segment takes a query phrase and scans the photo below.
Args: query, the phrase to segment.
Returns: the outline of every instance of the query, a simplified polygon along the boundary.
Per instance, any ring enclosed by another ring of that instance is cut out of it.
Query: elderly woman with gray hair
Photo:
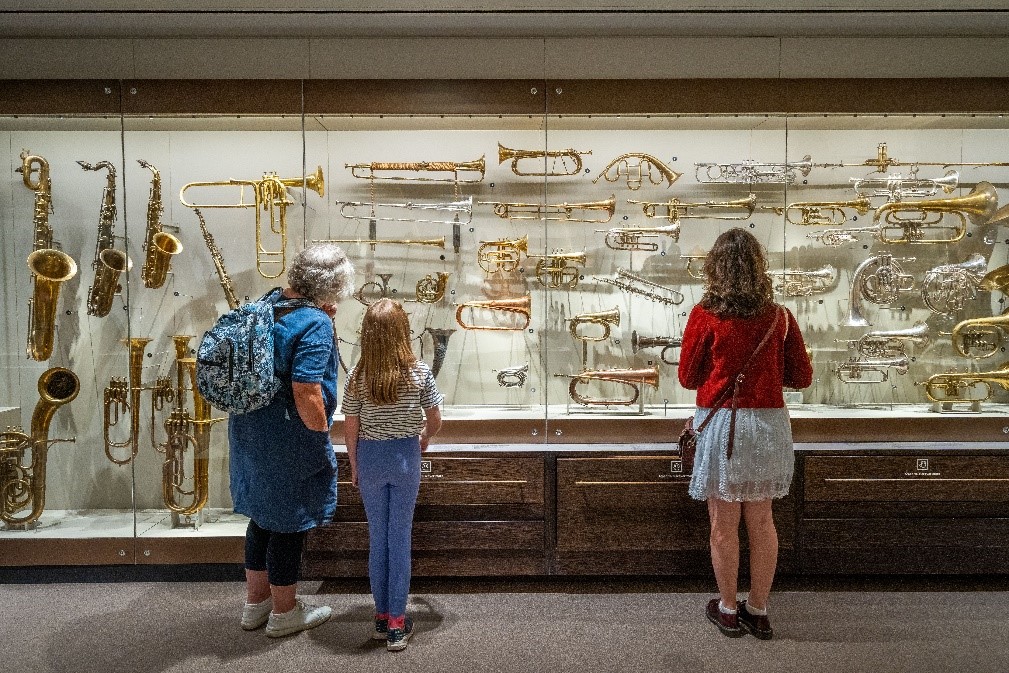
[[[236,512],[249,516],[245,557],[247,596],[240,625],[248,631],[266,625],[266,636],[275,637],[288,635],[323,624],[331,615],[330,607],[308,605],[295,595],[306,531],[330,520],[336,507],[336,462],[329,434],[329,421],[337,407],[337,377],[338,357],[332,320],[338,303],[352,289],[354,269],[342,249],[333,244],[320,244],[305,249],[295,257],[288,272],[289,287],[273,290],[263,298],[274,304],[274,351],[276,375],[283,385],[268,406],[245,414],[232,414],[229,419],[231,492]]]

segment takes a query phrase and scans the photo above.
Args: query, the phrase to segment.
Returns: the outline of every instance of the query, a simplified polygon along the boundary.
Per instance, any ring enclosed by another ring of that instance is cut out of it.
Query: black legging
[[[284,533],[263,529],[250,519],[246,534],[245,555],[245,568],[254,571],[267,571],[270,584],[276,586],[289,586],[297,583],[300,575],[300,566],[305,537],[305,532]]]

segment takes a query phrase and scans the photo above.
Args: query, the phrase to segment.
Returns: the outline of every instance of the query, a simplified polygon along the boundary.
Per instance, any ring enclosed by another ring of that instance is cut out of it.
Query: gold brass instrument
[[[659,250],[659,243],[651,241],[643,241],[642,239],[660,238],[667,235],[675,242],[679,240],[681,226],[677,223],[655,227],[633,227],[613,228],[606,230],[595,230],[597,234],[605,232],[604,242],[607,247],[614,250],[641,251],[648,251],[653,252]]]
[[[141,277],[146,288],[159,289],[164,283],[170,268],[172,257],[182,252],[183,248],[180,240],[172,234],[164,231],[161,220],[164,209],[162,202],[160,172],[146,160],[138,160],[139,165],[153,172],[148,205],[146,234],[144,247],[145,251],[145,261],[141,271]]]
[[[381,273],[375,275],[379,278],[379,282],[373,281],[365,282],[352,296],[363,305],[368,306],[382,298],[386,298],[390,295],[389,282],[393,274],[391,273]],[[365,292],[372,287],[376,288],[378,292],[378,296],[370,299],[365,296]]]
[[[662,348],[660,355],[660,359],[665,363],[669,365],[678,365],[678,360],[667,359],[667,353],[672,353],[675,348],[681,347],[683,339],[675,337],[642,337],[634,330],[631,337],[632,353],[636,354],[639,350],[647,348],[658,347]]]
[[[456,304],[456,322],[461,328],[471,330],[506,331],[520,331],[527,328],[531,320],[531,296],[527,295],[521,297],[509,299],[477,300],[469,301]],[[491,325],[485,326],[467,323],[462,318],[462,313],[466,308],[510,314],[516,314],[524,317],[524,323],[520,325],[504,326]]]
[[[848,326],[871,326],[870,322],[862,315],[862,299],[880,305],[888,305],[896,300],[900,293],[912,290],[914,283],[913,275],[904,273],[899,261],[913,261],[915,258],[896,258],[886,252],[870,257],[860,263],[852,277],[849,299],[849,310],[843,325]]]
[[[620,317],[619,306],[609,310],[598,312],[579,314],[564,320],[570,323],[569,330],[572,337],[580,341],[595,342],[603,341],[609,338],[611,331],[611,326],[620,326]],[[583,324],[598,325],[602,327],[602,333],[598,336],[579,334],[578,327]]]
[[[1005,294],[1009,294],[1009,263],[989,272],[980,280],[978,284],[981,289],[992,292],[999,291]]]
[[[706,251],[696,249],[685,255],[681,255],[680,258],[687,260],[686,269],[687,274],[692,278],[699,280],[705,280],[705,275],[703,269],[704,260],[706,259]]]
[[[355,239],[313,239],[312,243],[341,243],[345,244],[349,243],[363,245],[369,245],[373,248],[377,245],[382,244],[405,245],[415,245],[435,247],[444,249],[446,240],[445,236],[431,239],[363,239],[359,238]]]
[[[983,359],[993,356],[1001,350],[1001,344],[1009,332],[1009,311],[997,316],[967,319],[960,322],[952,329],[951,338],[954,347],[960,355],[975,359]]]
[[[498,271],[511,272],[517,269],[520,263],[522,254],[528,254],[528,237],[524,236],[517,239],[502,239],[491,241],[481,241],[477,253],[478,265],[487,273],[494,273]]]
[[[117,465],[126,465],[138,455],[140,427],[141,395],[145,388],[141,382],[144,352],[151,338],[134,337],[122,340],[129,350],[129,378],[113,377],[104,391],[103,400],[103,433],[105,454],[110,461]],[[152,403],[156,411],[160,411],[164,403],[172,399],[171,381],[167,378],[159,378],[153,388]],[[130,413],[130,429],[128,437],[121,441],[114,441],[111,437],[111,430],[118,426],[127,409]],[[112,449],[127,448],[130,454],[126,459],[114,457]]]
[[[569,385],[569,395],[573,401],[585,406],[596,405],[606,406],[615,405],[632,405],[636,403],[640,395],[642,386],[647,385],[657,388],[659,384],[659,371],[657,365],[649,368],[634,369],[587,370],[575,375],[556,374],[553,376],[572,379]],[[578,386],[598,382],[614,382],[631,388],[634,394],[630,397],[625,399],[594,398],[583,396],[578,390]]]
[[[524,387],[529,370],[529,363],[522,365],[514,366],[496,370],[496,379],[499,386],[507,388]]]
[[[570,149],[546,151],[536,150],[518,150],[505,147],[499,141],[498,146],[498,158],[500,164],[510,160],[512,172],[518,176],[558,177],[563,176],[572,176],[581,173],[583,166],[581,155],[591,155],[592,151],[582,151]],[[522,161],[540,166],[541,170],[529,169],[519,169]]]
[[[837,377],[842,383],[861,384],[870,384],[883,383],[889,380],[889,369],[893,369],[900,375],[906,374],[909,364],[909,360],[906,355],[889,358],[874,358],[852,359],[847,362],[839,364],[835,371]]]
[[[441,224],[468,224],[472,221],[473,209],[473,197],[469,196],[461,200],[450,202],[429,202],[376,203],[372,202],[346,201],[338,202],[341,216],[347,219],[376,221]],[[410,213],[420,213],[422,217],[397,217],[385,214],[384,210],[404,210]],[[445,219],[428,219],[427,213],[444,214]],[[358,212],[358,209],[367,208],[367,212]]]
[[[416,301],[431,304],[439,302],[444,298],[450,273],[442,272],[438,271],[435,278],[428,274],[423,278],[417,281],[415,290],[416,294]]]
[[[492,205],[495,214],[504,219],[596,223],[605,223],[611,220],[615,212],[615,194],[607,199],[592,202],[552,204],[505,202],[477,202],[482,205]],[[601,213],[595,217],[588,216],[596,212]]]
[[[345,164],[345,168],[350,169],[352,177],[370,180],[391,180],[425,182],[475,183],[483,181],[486,167],[484,158],[482,155],[479,159],[465,162],[442,161],[436,162],[376,162],[352,164]],[[449,173],[452,177],[442,178],[424,177],[420,174]],[[474,173],[480,176],[466,179],[459,176]],[[401,175],[406,172],[415,175]]]
[[[869,177],[861,178],[851,178],[852,187],[856,194],[866,197],[885,197],[888,203],[911,199],[925,198],[934,196],[941,190],[948,194],[952,193],[957,187],[959,183],[959,173],[954,170],[947,171],[943,177],[933,179],[917,177],[918,168],[914,166],[906,178],[901,174],[890,174],[880,178]]]
[[[916,322],[911,328],[892,330],[875,330],[865,333],[860,339],[847,341],[849,348],[857,351],[861,356],[871,359],[892,359],[906,354],[908,343],[917,347],[924,347],[929,341],[930,328],[925,322]]]
[[[51,420],[58,408],[74,400],[80,389],[79,378],[69,369],[58,367],[46,370],[39,378],[37,386],[39,398],[33,412],[29,435],[22,432],[20,428],[9,428],[4,432],[0,432],[0,520],[11,526],[27,526],[38,520],[44,510],[46,494],[46,471],[49,446],[57,442],[74,442],[75,438],[50,440],[48,436]],[[25,453],[31,450],[30,464],[25,465]],[[17,517],[17,513],[26,508],[30,508],[28,513]]]
[[[89,289],[89,295],[87,301],[87,314],[98,317],[105,317],[110,312],[115,294],[121,292],[119,275],[132,269],[132,261],[125,252],[115,249],[114,225],[117,216],[116,197],[116,168],[110,161],[102,161],[95,164],[78,161],[82,169],[90,171],[107,170],[107,181],[103,191],[102,203],[99,215],[98,233],[95,254],[92,266],[96,273],[94,283]]]
[[[853,200],[838,202],[796,202],[789,204],[783,208],[779,207],[771,208],[778,214],[784,214],[786,222],[794,225],[807,226],[833,226],[838,227],[844,225],[849,218],[844,209],[850,209],[861,215],[866,215],[871,207],[869,199],[863,195]]]
[[[782,294],[787,297],[796,297],[809,296],[830,290],[834,285],[837,278],[836,270],[831,264],[826,264],[820,268],[809,271],[794,269],[788,269],[770,272],[774,292]]]
[[[963,308],[966,301],[975,299],[979,285],[987,269],[987,260],[980,253],[974,253],[969,259],[957,264],[945,264],[930,269],[925,275],[922,285],[921,294],[924,302],[934,314],[948,316]]]
[[[277,278],[286,271],[287,208],[295,203],[287,195],[287,187],[295,188],[302,187],[314,191],[321,197],[325,195],[325,184],[321,165],[312,175],[281,179],[275,172],[264,173],[260,180],[238,180],[193,182],[186,184],[180,189],[179,198],[184,206],[195,209],[245,209],[254,208],[257,260],[257,270],[263,278]],[[185,194],[187,190],[200,187],[221,188],[239,188],[239,195],[233,203],[191,203],[186,201]],[[262,212],[268,212],[270,232],[277,236],[276,249],[265,248]],[[246,187],[252,192],[253,201],[246,201]],[[276,270],[268,273],[267,268]]]
[[[557,251],[546,255],[528,255],[529,258],[539,258],[535,270],[536,277],[541,286],[553,289],[574,289],[578,284],[580,273],[578,266],[584,266],[586,262],[586,253],[569,253]]]
[[[450,337],[456,330],[453,328],[434,328],[428,327],[423,332],[430,333],[434,348],[434,354],[431,368],[432,374],[435,378],[440,371],[447,353],[448,342]],[[424,342],[421,338],[421,357],[423,357],[423,346]]]
[[[905,162],[889,156],[886,142],[878,143],[876,157],[868,159],[860,163],[848,163],[822,164],[826,167],[872,167],[875,172],[884,173],[891,167],[896,166],[939,166],[945,168],[952,166],[970,166],[974,167],[989,166],[1009,166],[1008,162],[923,162],[919,161]]]
[[[645,178],[653,185],[660,185],[664,180],[667,187],[671,187],[674,182],[680,178],[682,174],[673,170],[660,160],[650,154],[642,153],[626,153],[614,158],[592,181],[594,185],[600,178],[604,178],[607,182],[615,182],[624,177],[629,190],[636,191],[641,187]]]
[[[804,177],[808,175],[814,165],[811,161],[810,155],[805,155],[799,162],[769,163],[746,160],[736,163],[695,163],[695,179],[699,183],[742,184],[768,183],[793,184],[799,172]]]
[[[961,240],[966,234],[968,217],[974,225],[985,224],[997,211],[997,193],[990,183],[981,181],[967,196],[923,201],[906,201],[887,203],[877,209],[874,216],[874,223],[878,225],[882,219],[885,225],[880,225],[879,239],[885,243],[952,243]],[[956,215],[958,222],[956,226],[940,225],[946,214]],[[928,237],[928,231],[937,230],[939,235]],[[891,230],[899,231],[899,235],[887,234]]]
[[[239,307],[240,303],[235,294],[231,279],[226,270],[221,252],[217,246],[215,240],[209,231],[204,218],[199,208],[194,208],[193,210],[199,220],[200,227],[204,240],[211,255],[221,286],[230,309],[233,310]]]
[[[678,291],[661,285],[635,275],[619,267],[616,271],[616,277],[612,279],[607,277],[593,276],[595,280],[612,285],[623,291],[641,296],[664,305],[678,305],[684,301],[685,296]],[[638,287],[642,285],[646,287]]]
[[[931,402],[946,405],[954,403],[970,403],[978,407],[981,402],[989,400],[993,395],[993,385],[999,386],[1004,390],[1009,391],[1009,361],[1003,363],[993,370],[985,372],[969,372],[963,373],[949,372],[932,375],[925,382],[916,382],[916,385],[924,386],[925,395]]]
[[[42,156],[30,154],[25,148],[20,155],[22,166],[14,170],[22,175],[23,185],[35,193],[33,220],[34,235],[33,240],[33,250],[48,249],[53,248],[53,231],[48,222],[48,215],[54,212],[51,200],[51,181],[48,161]]]
[[[752,192],[748,197],[736,200],[724,202],[709,201],[692,203],[682,202],[676,197],[665,202],[654,202],[642,201],[627,199],[628,203],[641,204],[644,215],[650,218],[660,218],[665,219],[672,223],[678,223],[683,219],[706,219],[736,221],[742,221],[750,218],[755,210],[757,198]],[[715,212],[722,212],[730,214],[702,214],[694,211]],[[731,214],[737,211],[743,211],[737,214]]]

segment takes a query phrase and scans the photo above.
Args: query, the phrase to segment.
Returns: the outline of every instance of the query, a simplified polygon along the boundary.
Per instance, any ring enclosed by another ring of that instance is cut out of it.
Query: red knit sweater
[[[692,310],[683,334],[678,373],[679,381],[684,388],[697,390],[696,405],[700,408],[710,408],[753,353],[769,329],[778,305],[774,304],[753,318],[719,318],[698,305]],[[782,387],[805,388],[812,383],[812,369],[798,324],[786,308],[787,322],[780,318],[773,334],[749,369],[739,390],[738,406],[742,408],[780,408],[784,406]],[[731,396],[722,406],[731,406]]]

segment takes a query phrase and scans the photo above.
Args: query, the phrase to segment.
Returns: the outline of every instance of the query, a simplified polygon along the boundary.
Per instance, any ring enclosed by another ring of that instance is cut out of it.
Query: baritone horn
[[[993,395],[993,385],[1009,391],[1009,361],[1003,363],[993,370],[985,372],[969,372],[965,373],[949,372],[932,375],[925,382],[916,382],[915,385],[924,386],[925,395],[931,402],[946,406],[956,403],[971,403],[977,411],[981,402],[991,399]]]
[[[518,176],[557,177],[566,176],[572,176],[581,173],[583,166],[581,155],[591,155],[592,151],[582,151],[571,149],[544,151],[540,150],[521,150],[508,148],[498,142],[498,158],[500,164],[510,160],[512,172]],[[534,166],[541,166],[538,170],[534,168],[520,168],[523,161]]]
[[[982,180],[966,196],[924,201],[903,201],[887,203],[877,209],[874,215],[874,223],[879,225],[881,220],[886,224],[880,225],[879,239],[885,243],[918,243],[922,244],[953,243],[961,240],[966,234],[968,217],[973,225],[980,225],[989,221],[998,209],[997,193],[990,183]],[[941,225],[945,215],[954,215],[957,219],[956,226]],[[898,235],[887,234],[888,230],[897,230]],[[928,231],[937,231],[934,236],[928,237]]]
[[[144,388],[142,381],[143,357],[147,346],[153,339],[140,337],[121,340],[128,346],[129,354],[128,378],[113,377],[104,390],[103,399],[103,434],[105,454],[110,461],[117,465],[126,465],[138,455],[139,447],[141,399]],[[172,400],[171,379],[159,378],[153,387],[152,402],[153,410],[160,410],[165,402]],[[123,441],[116,441],[111,438],[111,433],[121,422],[127,410],[130,414],[130,427],[128,436]],[[113,455],[113,449],[128,448],[129,456],[125,458],[119,458]]]
[[[748,197],[736,200],[723,202],[712,201],[696,202],[682,202],[677,197],[664,202],[652,202],[627,199],[627,203],[640,204],[644,215],[649,218],[658,218],[665,219],[672,223],[678,223],[683,219],[706,219],[732,221],[740,221],[749,219],[756,208],[757,196],[751,193]],[[705,214],[712,212],[717,214]]]
[[[564,320],[569,323],[569,331],[572,337],[580,341],[597,342],[607,340],[611,333],[611,326],[620,326],[620,312],[618,306],[609,310],[598,312],[579,314]],[[579,333],[578,329],[581,324],[599,325],[602,329],[601,335],[587,335]]]
[[[520,331],[527,328],[531,320],[531,296],[527,295],[522,297],[507,299],[477,300],[469,301],[456,304],[456,312],[455,316],[457,324],[463,329],[493,331]],[[514,324],[510,326],[488,325],[480,325],[465,322],[462,317],[463,311],[468,308],[474,310],[481,310],[522,316],[524,320],[523,324],[519,325]]]
[[[477,256],[479,266],[487,273],[494,273],[498,271],[509,272],[516,270],[520,263],[522,254],[528,254],[528,236],[523,236],[517,239],[500,239],[492,241],[482,241],[478,247]]]
[[[605,233],[604,242],[607,247],[614,250],[637,251],[645,251],[654,252],[659,249],[659,243],[648,239],[659,239],[663,236],[668,236],[675,242],[679,240],[681,226],[678,223],[654,227],[631,227],[613,228],[606,230],[594,230],[598,233]]]
[[[639,399],[642,386],[647,385],[657,389],[659,382],[659,370],[657,366],[648,368],[632,369],[587,370],[575,375],[555,374],[554,377],[570,378],[569,395],[572,400],[584,406],[589,406],[593,405],[606,406],[616,405],[627,406],[635,404]],[[578,387],[593,382],[612,382],[631,388],[632,394],[626,398],[598,398],[586,397],[579,392]]]
[[[600,178],[604,178],[607,182],[615,182],[623,177],[629,190],[636,191],[641,187],[646,177],[651,184],[658,185],[665,181],[667,187],[671,187],[674,182],[680,178],[682,174],[673,170],[660,160],[650,154],[642,153],[627,153],[614,158],[592,181],[594,185]]]

